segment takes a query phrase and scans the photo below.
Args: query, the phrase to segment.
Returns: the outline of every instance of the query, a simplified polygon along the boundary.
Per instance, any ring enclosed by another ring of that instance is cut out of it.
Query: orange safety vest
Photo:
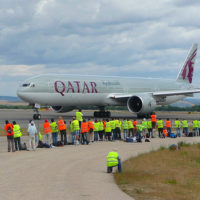
[[[89,128],[94,130],[94,124],[91,120],[90,122],[89,120],[88,125]]]
[[[163,133],[167,138],[168,132],[167,134],[167,129],[163,129]]]
[[[43,125],[44,131],[44,133],[51,133],[51,127],[49,122],[45,122]]]
[[[134,121],[133,122],[134,129],[137,129],[138,122],[136,120]]]
[[[157,121],[156,116],[157,115],[151,115],[151,120],[152,122],[156,122]]]
[[[105,131],[106,124],[105,120],[104,122],[103,120],[103,125]]]
[[[59,120],[58,123],[58,127],[60,131],[62,130],[66,130],[66,126],[64,122],[64,120]]]
[[[88,122],[82,122],[81,125],[81,133],[87,133],[89,129],[88,124]]]
[[[6,131],[6,135],[9,136],[15,135],[14,134],[13,129],[13,125],[9,123],[8,125],[7,123],[4,127],[5,131]],[[12,133],[8,133],[8,130],[9,126],[12,131]]]
[[[171,121],[169,120],[166,121],[166,126],[167,128],[171,128]]]

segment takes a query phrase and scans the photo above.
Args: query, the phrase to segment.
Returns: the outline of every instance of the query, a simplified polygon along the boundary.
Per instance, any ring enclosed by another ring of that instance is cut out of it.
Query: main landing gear
[[[39,114],[40,105],[35,104],[33,107],[34,112],[37,112],[33,115],[33,119],[36,120],[40,120],[41,118],[41,114]]]
[[[94,117],[97,118],[110,118],[111,116],[111,115],[110,111],[105,111],[105,108],[104,107],[100,107],[100,111],[95,111],[94,113]]]

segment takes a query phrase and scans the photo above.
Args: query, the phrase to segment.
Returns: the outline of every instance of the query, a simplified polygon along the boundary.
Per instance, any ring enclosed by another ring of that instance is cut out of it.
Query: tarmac
[[[88,145],[81,145],[77,146],[69,145],[62,147],[47,149],[38,149],[35,151],[23,151],[11,153],[5,152],[0,152],[0,199],[9,200],[19,199],[22,200],[45,200],[43,199],[52,200],[123,200],[129,200],[133,199],[120,190],[114,181],[113,174],[106,174],[106,157],[109,151],[111,151],[115,148],[117,148],[123,162],[124,161],[131,157],[147,152],[158,149],[161,146],[167,146],[182,141],[193,143],[200,142],[200,137],[189,138],[183,137],[175,139],[167,138],[166,139],[154,138],[148,143],[126,143],[121,141],[109,142],[99,142]],[[26,121],[32,116],[32,112],[18,111],[0,111],[0,120],[11,119]],[[49,118],[50,114],[43,117]],[[1,137],[1,139],[6,137]]]

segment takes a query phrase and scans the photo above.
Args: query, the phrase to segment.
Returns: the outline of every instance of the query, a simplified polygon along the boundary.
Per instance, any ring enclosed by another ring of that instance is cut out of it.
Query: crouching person
[[[20,130],[20,126],[15,122],[17,121],[13,121],[13,127],[14,135],[15,149],[17,151],[21,150],[21,138],[22,134]]]
[[[122,168],[119,154],[118,154],[117,150],[113,150],[113,151],[108,153],[107,158],[107,173],[112,173],[112,168],[116,166],[118,166],[118,172],[121,173],[122,173]]]

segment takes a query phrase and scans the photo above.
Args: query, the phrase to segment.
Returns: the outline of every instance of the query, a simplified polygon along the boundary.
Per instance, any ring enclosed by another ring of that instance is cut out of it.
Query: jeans
[[[123,132],[123,136],[125,141],[128,136],[128,129],[124,129]]]
[[[158,128],[159,137],[160,137],[164,134],[162,134],[163,132],[163,128]]]
[[[15,138],[14,137],[15,147],[16,152],[17,151],[21,150],[21,138],[19,137]]]
[[[52,136],[53,145],[56,146],[58,141],[58,132],[54,132],[53,131]]]
[[[15,151],[14,144],[14,139],[13,135],[11,136],[7,136],[8,146],[8,152],[10,152],[12,150],[13,153]]]
[[[181,137],[181,132],[180,128],[176,128],[178,138],[179,137]]]
[[[188,135],[188,127],[184,127],[183,130],[183,134],[184,132],[187,137]]]
[[[50,133],[45,133],[45,142],[50,145],[51,143],[51,133],[49,132]]]
[[[94,131],[94,141],[98,141],[98,131]]]
[[[194,128],[194,136],[198,136],[198,128]]]
[[[88,133],[84,132],[86,133],[82,133],[82,142],[80,143],[84,144],[88,144],[89,143],[88,140]]]
[[[117,164],[118,168],[118,172],[121,173],[122,173],[122,165],[120,159],[118,161],[118,166]],[[113,167],[107,167],[107,173],[112,173],[112,171]]]
[[[67,143],[67,139],[66,130],[60,130],[61,137],[61,141],[65,146]]]
[[[75,133],[73,132],[71,132],[72,142],[72,144],[74,144],[75,138]]]

